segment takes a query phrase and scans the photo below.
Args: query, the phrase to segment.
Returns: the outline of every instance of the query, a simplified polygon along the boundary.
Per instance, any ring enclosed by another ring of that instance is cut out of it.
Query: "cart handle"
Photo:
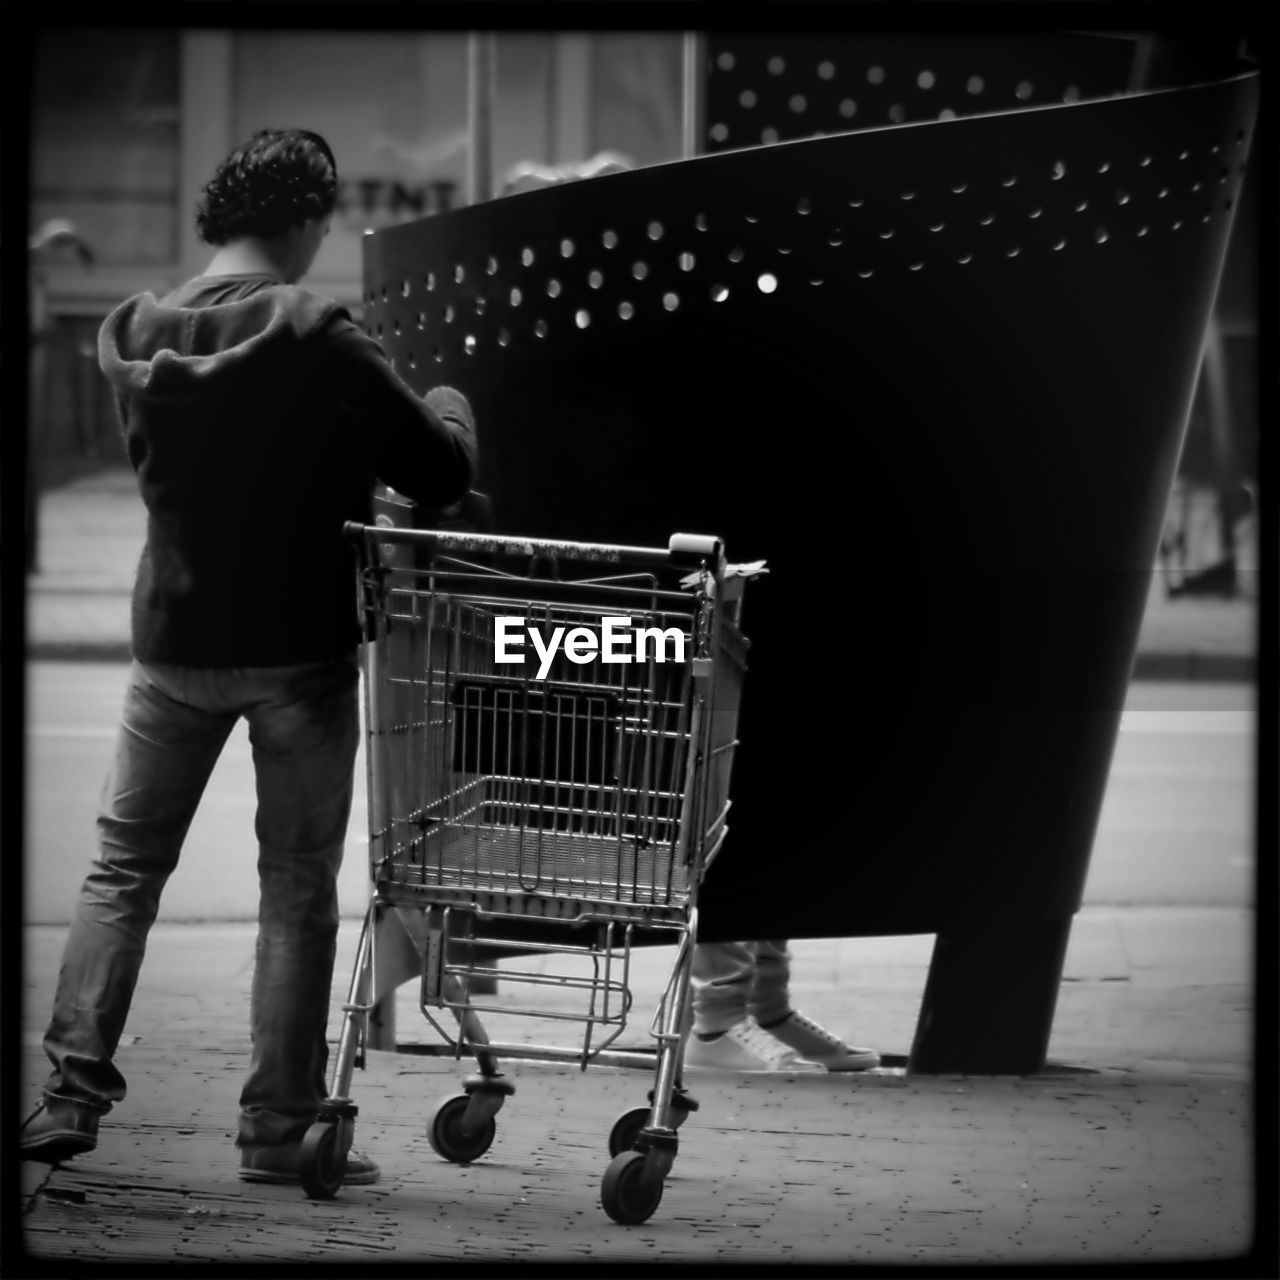
[[[350,540],[415,546],[429,551],[462,552],[487,552],[515,556],[655,565],[696,564],[709,559],[721,564],[723,557],[723,541],[717,536],[676,533],[671,536],[667,548],[632,546],[521,537],[516,536],[368,525],[357,522],[345,522],[343,535]]]

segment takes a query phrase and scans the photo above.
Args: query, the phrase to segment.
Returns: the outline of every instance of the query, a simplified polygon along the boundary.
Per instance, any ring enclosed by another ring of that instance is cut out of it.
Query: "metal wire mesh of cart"
[[[362,539],[361,597],[372,642],[366,688],[370,742],[370,853],[374,878],[393,898],[397,888],[438,901],[483,895],[500,898],[503,913],[561,914],[528,899],[594,904],[586,913],[611,919],[611,906],[633,908],[617,918],[644,919],[646,908],[679,908],[724,837],[746,647],[738,622],[742,578],[725,577],[723,557],[653,550],[381,529]],[[413,556],[395,555],[396,543],[412,543]]]

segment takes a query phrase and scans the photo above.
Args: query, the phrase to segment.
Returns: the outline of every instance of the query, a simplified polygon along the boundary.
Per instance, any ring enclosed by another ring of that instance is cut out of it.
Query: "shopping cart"
[[[352,524],[346,530],[357,548],[359,601],[366,629],[365,675],[371,899],[358,946],[328,1097],[304,1140],[302,1180],[307,1195],[327,1199],[339,1189],[358,1111],[350,1098],[353,1069],[362,1059],[375,1004],[378,927],[394,911],[421,952],[421,1012],[456,1057],[473,1054],[479,1069],[430,1118],[428,1140],[444,1159],[467,1164],[483,1156],[496,1136],[496,1114],[515,1088],[501,1073],[498,1056],[653,1069],[649,1106],[628,1109],[611,1128],[600,1202],[618,1223],[640,1223],[652,1216],[678,1149],[676,1130],[697,1106],[681,1080],[698,891],[704,871],[723,845],[747,643],[739,626],[744,583],[764,566],[729,566],[717,538],[674,534],[667,550]],[[633,1002],[628,982],[633,942],[676,943],[676,958],[650,1027],[654,1051],[614,1048]],[[581,1022],[580,1041],[568,1046],[491,1040],[480,1013]],[[531,989],[531,1003],[481,1003],[469,994],[472,981],[500,974],[503,988]],[[496,952],[525,959],[526,968],[479,964]],[[436,1019],[444,1009],[457,1024],[456,1036]]]

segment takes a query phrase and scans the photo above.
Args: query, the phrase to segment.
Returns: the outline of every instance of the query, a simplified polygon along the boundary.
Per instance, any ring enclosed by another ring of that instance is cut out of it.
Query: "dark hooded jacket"
[[[381,347],[359,329],[343,307],[263,275],[196,278],[158,301],[149,293],[130,298],[108,316],[99,333],[99,364],[115,391],[126,446],[147,511],[147,530],[132,601],[132,651],[140,661],[206,667],[281,666],[345,656],[359,641],[353,554],[342,535],[344,521],[370,521],[373,488],[379,480],[423,505],[443,507],[465,495],[474,473],[475,443],[469,408],[460,393],[439,387],[420,400],[394,373]]]

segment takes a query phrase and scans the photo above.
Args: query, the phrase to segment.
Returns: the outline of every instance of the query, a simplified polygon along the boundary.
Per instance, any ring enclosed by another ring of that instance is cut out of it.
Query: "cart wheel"
[[[621,1153],[633,1149],[637,1138],[640,1132],[648,1122],[651,1113],[648,1107],[637,1107],[623,1112],[616,1120],[610,1132],[608,1140],[608,1149],[611,1157],[616,1157]]]
[[[427,1136],[432,1147],[441,1157],[454,1163],[465,1164],[475,1161],[487,1152],[496,1135],[496,1122],[491,1116],[469,1134],[462,1129],[462,1119],[468,1109],[468,1095],[462,1094],[447,1098],[437,1109],[428,1126]]]
[[[333,1198],[342,1185],[346,1167],[346,1156],[340,1149],[338,1124],[320,1121],[311,1125],[302,1141],[299,1157],[299,1171],[302,1185],[307,1197],[317,1199]]]
[[[624,1225],[637,1225],[645,1222],[653,1214],[661,1200],[664,1181],[647,1168],[646,1153],[632,1150],[621,1152],[613,1158],[604,1175],[601,1190],[601,1205],[614,1221]]]

